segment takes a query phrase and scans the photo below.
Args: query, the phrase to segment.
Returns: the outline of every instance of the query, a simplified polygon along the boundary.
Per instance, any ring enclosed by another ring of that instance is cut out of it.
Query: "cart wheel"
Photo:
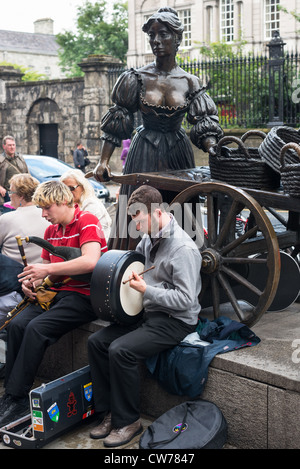
[[[186,219],[185,211],[191,209],[191,200],[195,205],[195,199],[201,202],[205,201],[202,207],[206,207],[206,218],[202,215],[203,223],[199,216],[198,206],[194,205],[193,216],[196,238],[204,240],[200,249],[202,256],[202,289],[199,298],[202,308],[209,306],[213,308],[214,318],[220,317],[220,305],[226,303],[232,306],[231,311],[235,313],[234,318],[249,326],[254,325],[268,308],[272,302],[276,293],[280,274],[280,259],[278,242],[275,232],[269,219],[257,201],[243,190],[223,183],[206,182],[194,185],[178,194],[172,202],[171,206],[179,223]],[[252,223],[250,227],[239,237],[236,232],[236,216],[243,210],[250,211]],[[263,264],[265,275],[263,285],[260,289],[250,281],[251,268],[257,270],[258,264]],[[180,220],[178,207],[183,208]],[[203,224],[206,228],[203,238]],[[200,236],[196,229],[201,229]],[[263,253],[265,256],[256,256]]]

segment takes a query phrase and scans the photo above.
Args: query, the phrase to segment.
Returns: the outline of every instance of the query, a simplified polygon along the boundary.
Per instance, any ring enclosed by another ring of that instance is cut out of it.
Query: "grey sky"
[[[77,6],[84,5],[85,0],[50,0],[46,1],[42,0],[10,0],[5,2],[1,2],[1,12],[0,29],[5,30],[27,32],[34,33],[34,28],[33,24],[35,20],[43,18],[52,18],[54,21],[54,35],[65,30],[75,30]],[[90,0],[93,2],[97,0]]]

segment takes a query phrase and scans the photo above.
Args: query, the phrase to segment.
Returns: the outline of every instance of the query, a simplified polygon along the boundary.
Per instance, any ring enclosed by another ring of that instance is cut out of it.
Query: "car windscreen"
[[[29,168],[31,174],[39,180],[43,180],[50,179],[54,177],[59,177],[68,170],[71,166],[68,165],[57,160],[53,159],[53,161],[48,159],[38,160],[27,158],[26,161]]]

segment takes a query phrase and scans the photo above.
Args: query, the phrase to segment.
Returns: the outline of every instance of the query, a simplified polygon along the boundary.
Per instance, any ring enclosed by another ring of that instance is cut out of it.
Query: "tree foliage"
[[[238,41],[234,41],[230,44],[224,41],[217,42],[213,42],[199,46],[199,51],[201,55],[205,58],[213,59],[236,58],[244,54],[244,47],[248,42],[244,40],[240,40]]]
[[[0,62],[0,66],[10,66],[18,70],[19,70],[22,74],[23,72],[22,81],[26,82],[29,81],[36,81],[43,80],[47,79],[47,76],[31,69],[24,66],[4,61],[5,62]]]
[[[260,122],[268,121],[268,100],[269,84],[268,70],[266,66],[266,58],[261,56],[255,57],[252,52],[244,53],[244,47],[247,41],[238,41],[232,45],[221,41],[208,44],[199,47],[201,58],[200,62],[195,60],[188,63],[178,57],[178,64],[187,71],[198,76],[201,84],[206,87],[208,93],[217,105],[221,124],[224,127],[257,127]]]
[[[83,74],[77,64],[88,55],[101,54],[112,55],[125,63],[128,46],[128,12],[127,1],[121,1],[115,2],[112,7],[112,13],[109,13],[108,2],[103,0],[98,2],[93,3],[86,1],[84,5],[77,8],[77,13],[76,32],[67,31],[56,36],[60,48],[59,53],[60,65],[63,71],[69,76],[78,76]]]
[[[295,11],[297,10],[290,11],[286,10],[288,9],[281,5],[278,5],[278,9],[279,11],[283,11],[284,13],[292,15],[296,21],[300,22],[300,14]]]

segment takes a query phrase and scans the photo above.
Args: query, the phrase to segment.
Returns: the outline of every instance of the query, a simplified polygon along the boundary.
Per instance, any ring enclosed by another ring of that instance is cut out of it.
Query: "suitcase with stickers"
[[[65,376],[46,384],[43,384],[39,387],[31,391],[29,396],[30,402],[30,414],[1,428],[0,431],[4,445],[20,449],[40,448],[58,436],[68,431],[74,426],[87,419],[94,414],[94,410],[92,390],[92,384],[89,365]]]

